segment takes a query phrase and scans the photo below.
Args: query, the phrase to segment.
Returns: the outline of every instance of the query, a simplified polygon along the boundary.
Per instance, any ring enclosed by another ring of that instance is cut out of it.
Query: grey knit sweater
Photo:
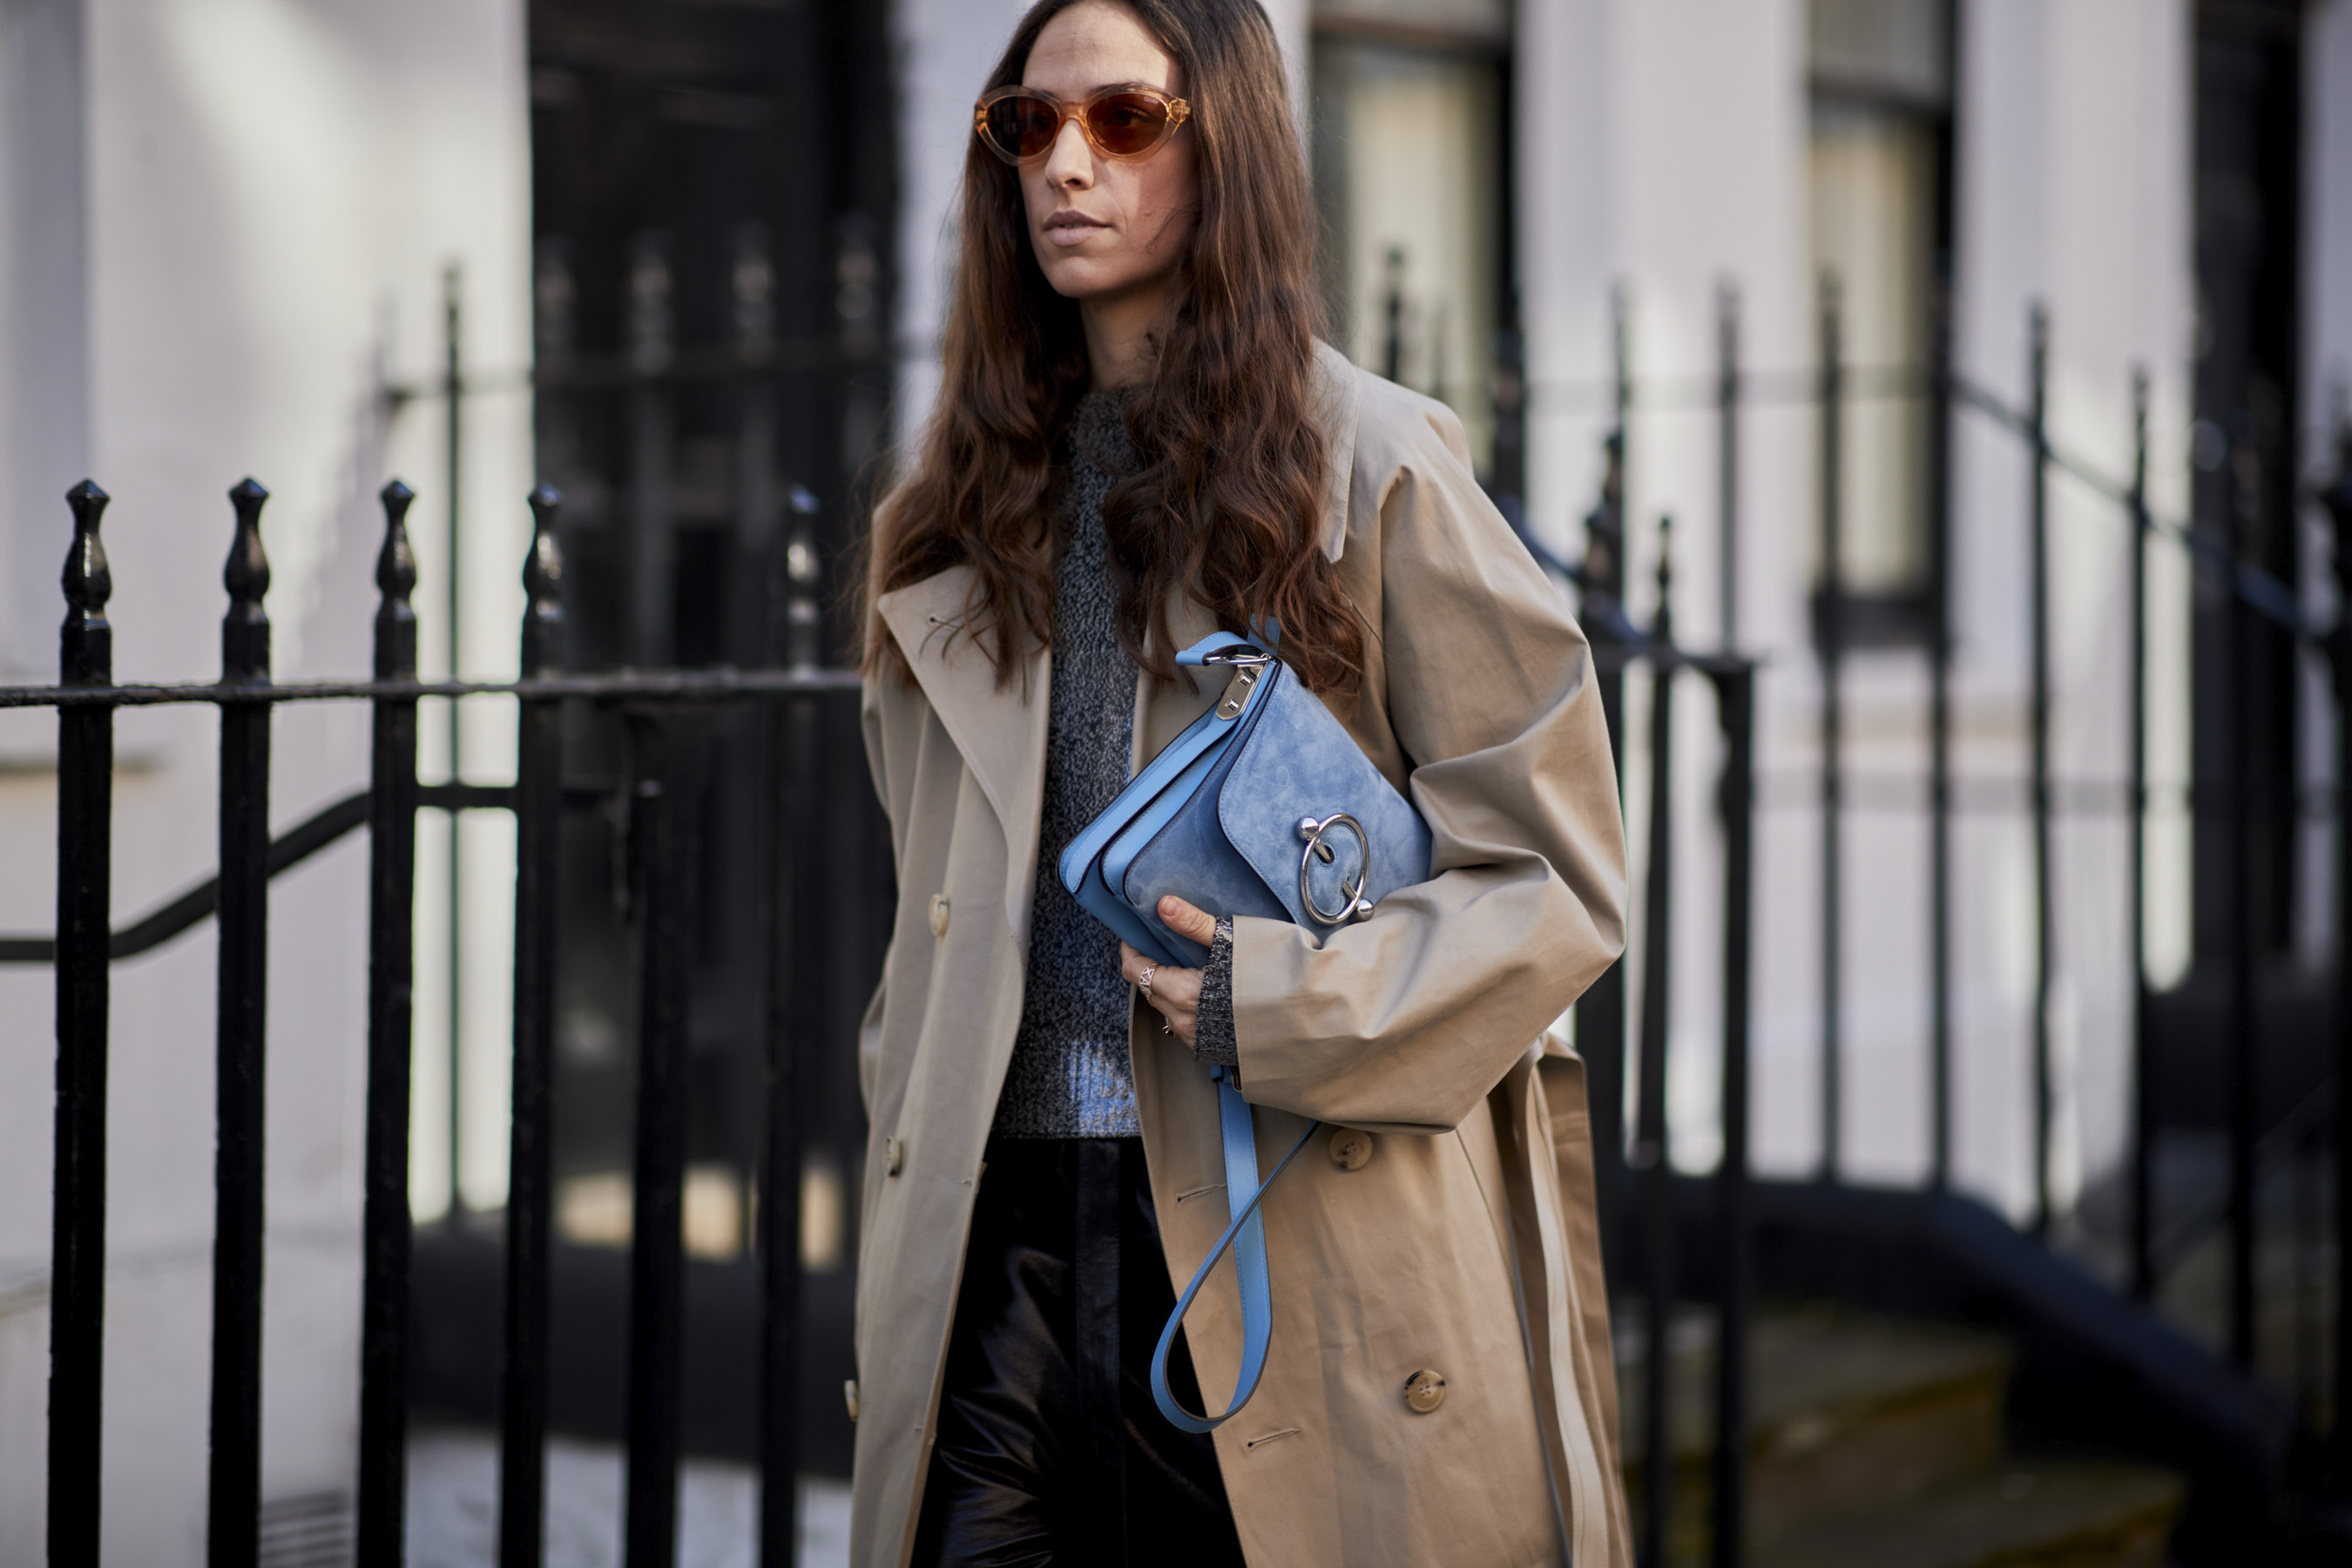
[[[1127,783],[1137,669],[1117,639],[1101,518],[1104,498],[1135,463],[1118,395],[1097,391],[1081,401],[1069,435],[1071,474],[1062,510],[1066,542],[1055,566],[1047,745],[1037,871],[1022,1020],[996,1112],[994,1131],[1003,1137],[1116,1137],[1139,1134],[1128,1045],[1130,989],[1120,974],[1118,940],[1078,905],[1059,881],[1058,859],[1070,840],[1109,805]],[[1231,927],[1221,921],[1203,989],[1199,1049],[1210,1060],[1234,1060],[1230,998]]]

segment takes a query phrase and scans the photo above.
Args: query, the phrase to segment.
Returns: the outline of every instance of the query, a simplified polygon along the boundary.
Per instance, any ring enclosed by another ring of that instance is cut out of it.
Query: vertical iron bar
[[[681,802],[669,788],[677,745],[658,715],[642,713],[630,716],[638,779],[633,813],[641,912],[641,1024],[638,1050],[628,1388],[625,1561],[627,1568],[671,1568],[675,1546],[678,1447],[683,1272],[681,1215],[685,1121],[685,973]]]
[[[214,1267],[208,1548],[210,1568],[253,1568],[258,1549],[264,1202],[265,1063],[270,710],[267,703],[222,704],[219,810],[216,1213]],[[271,576],[257,527],[266,490],[249,477],[228,492],[236,511],[236,535],[223,576],[232,602],[223,623],[223,685],[268,685],[270,678],[270,629],[263,602]]]
[[[2130,671],[2127,775],[2129,941],[2133,994],[2130,1037],[2133,1063],[2133,1124],[2131,1163],[2131,1263],[2134,1295],[2150,1300],[2155,1290],[2155,1101],[2153,1083],[2154,1059],[2147,1022],[2149,986],[2146,964],[2146,833],[2147,807],[2147,547],[2149,528],[2147,493],[2148,381],[2145,370],[2135,370],[2132,393],[2134,452],[2129,506],[2128,557]]]
[[[408,1307],[412,1221],[408,1199],[413,1013],[417,703],[415,699],[379,699],[373,704],[371,799],[369,1036],[357,1551],[358,1568],[401,1568],[404,1559]],[[375,572],[381,596],[374,626],[373,672],[377,680],[406,680],[416,675],[416,617],[410,601],[417,570],[404,524],[415,493],[396,479],[381,490],[386,529]]]
[[[1717,294],[1718,364],[1717,392],[1718,457],[1718,627],[1720,646],[1727,650],[1737,647],[1738,638],[1738,434],[1740,298],[1736,286],[1727,281],[1719,285]]]
[[[672,363],[675,351],[674,280],[668,238],[661,230],[646,230],[632,237],[628,260],[630,353],[633,380],[627,399],[632,571],[630,610],[631,656],[643,668],[667,663],[673,646],[669,595],[673,590],[675,509],[673,478],[676,424],[673,393],[664,380]]]
[[[1820,808],[1821,816],[1821,1051],[1822,1180],[1833,1183],[1838,1178],[1842,1141],[1842,893],[1843,716],[1842,684],[1844,626],[1843,563],[1843,367],[1840,286],[1835,274],[1824,268],[1819,283],[1821,584],[1818,641],[1822,687]]]
[[[2257,1037],[2252,865],[2253,795],[2252,717],[2261,700],[2252,643],[2253,628],[2237,575],[2259,529],[2265,477],[2260,448],[2250,434],[2233,449],[2234,487],[2221,582],[2227,668],[2221,688],[2228,717],[2227,811],[2230,923],[2225,1037],[2230,1090],[2228,1322],[2231,1354],[2240,1367],[2252,1368],[2255,1353],[2255,1167]]]
[[[561,702],[551,699],[525,699],[520,702],[517,798],[518,841],[509,1184],[507,1215],[499,1531],[500,1568],[537,1568],[542,1558],[550,1308],[553,1019],[556,952],[558,848],[561,827]],[[528,601],[520,637],[520,673],[525,679],[560,673],[562,661],[562,563],[554,531],[561,497],[543,483],[529,495],[534,533],[522,574]]]
[[[1753,666],[1739,664],[1717,676],[1719,715],[1727,742],[1723,802],[1725,841],[1724,1033],[1722,1046],[1722,1155],[1717,1181],[1720,1288],[1717,1390],[1717,1430],[1713,1466],[1713,1568],[1739,1568],[1744,1553],[1747,1406],[1747,1336],[1753,1285],[1749,1252],[1748,1051],[1754,793]]]
[[[1576,1042],[1588,1065],[1595,1164],[1596,1204],[1606,1258],[1618,1255],[1624,1201],[1625,984],[1622,962],[1611,965],[1577,1002],[1573,1015]],[[1583,562],[1582,619],[1596,646],[1617,641],[1625,584],[1624,526],[1631,384],[1625,295],[1621,288],[1612,294],[1615,424],[1603,442],[1604,468],[1599,500],[1586,520],[1587,540]],[[1595,675],[1622,810],[1623,787],[1622,669],[1618,657],[1600,660]]]
[[[1675,1206],[1666,1102],[1673,837],[1672,804],[1672,701],[1676,659],[1672,645],[1670,518],[1662,518],[1657,602],[1650,651],[1653,670],[1649,842],[1643,929],[1640,1077],[1633,1164],[1641,1179],[1646,1356],[1643,1371],[1645,1424],[1639,1560],[1644,1568],[1664,1568],[1673,1487],[1670,1406]]]
[[[2053,1090],[2050,1017],[2053,987],[2053,914],[2051,809],[2049,618],[2047,384],[2048,318],[2044,306],[2035,303],[2030,316],[2030,438],[2032,444],[2029,518],[2031,659],[2031,798],[2035,910],[2034,975],[2032,1008],[2034,1232],[2046,1237],[2053,1219],[2051,1154]]]
[[[47,1560],[52,1568],[96,1568],[100,1559],[104,1290],[111,790],[113,760],[112,710],[94,707],[59,710],[55,1033],[57,1040],[47,1477]],[[110,573],[99,531],[109,497],[87,479],[66,494],[76,532],[61,577],[68,609],[60,630],[60,684],[74,688],[111,686]]]
[[[462,679],[462,360],[461,269],[454,261],[444,271],[445,373],[444,376],[446,525],[446,613],[449,679]],[[453,1230],[462,1218],[465,1205],[462,1185],[463,967],[466,951],[462,930],[462,814],[448,813],[447,1051],[448,1218]],[[449,782],[462,784],[462,702],[451,698],[446,708]]]
[[[787,984],[788,953],[808,938],[803,911],[784,895],[802,856],[809,847],[814,708],[805,700],[779,700],[768,704],[770,756],[767,881],[761,899],[766,937],[767,1121],[760,1207],[763,1297],[761,1568],[791,1568],[796,1556],[801,1262],[801,1174],[803,1159],[795,1032],[787,1010],[801,1000]]]
[[[1951,942],[1951,704],[1953,558],[1951,521],[1951,296],[1948,259],[1939,261],[1935,289],[1929,395],[1930,488],[1928,496],[1929,549],[1929,890],[1931,1134],[1930,1185],[1939,1192],[1949,1187],[1953,1155]]]
[[[2333,1427],[2334,1466],[2338,1478],[2352,1473],[2352,421],[2339,412],[2335,478],[2320,499],[2330,515],[2338,617],[2327,643],[2336,700],[2336,1094],[2333,1134],[2336,1186],[2333,1222],[2336,1248]]]

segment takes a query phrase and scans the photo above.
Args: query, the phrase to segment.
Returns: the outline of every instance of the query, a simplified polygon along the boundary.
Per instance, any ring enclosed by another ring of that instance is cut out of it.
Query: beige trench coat
[[[1314,1120],[1371,1133],[1371,1158],[1349,1170],[1319,1147],[1304,1152],[1265,1203],[1276,1314],[1266,1373],[1254,1401],[1214,1438],[1241,1540],[1254,1568],[1559,1564],[1625,1568],[1631,1558],[1617,1468],[1615,1390],[1597,1239],[1582,1065],[1547,1028],[1622,950],[1625,879],[1613,774],[1587,645],[1562,602],[1475,485],[1461,426],[1446,409],[1320,351],[1317,394],[1332,458],[1324,543],[1370,629],[1371,663],[1360,696],[1332,710],[1433,828],[1435,874],[1323,942],[1282,921],[1236,921],[1234,990],[1243,1091],[1255,1106],[1264,1169]],[[950,636],[964,612],[967,576],[961,567],[883,596],[877,609],[917,678],[868,682],[863,712],[871,767],[892,827],[900,900],[884,976],[861,1032],[861,1079],[871,1123],[857,1292],[853,1562],[894,1568],[908,1561],[936,1426],[943,1365],[984,1148],[1020,1016],[1040,826],[1050,653],[1003,687],[971,638]],[[1205,1069],[1139,1005],[1130,1037],[1139,1116],[1172,1287],[1180,1289],[1226,1221],[1214,1094]],[[1188,1320],[1203,1389],[1217,1401],[1234,1387],[1239,1311],[1227,1262]],[[1223,682],[1138,680],[1134,762],[1149,759],[1213,700]],[[1416,1414],[1402,1390],[1423,1369],[1445,1379],[1439,1407]],[[1216,628],[1189,605],[1174,626],[1180,647]]]

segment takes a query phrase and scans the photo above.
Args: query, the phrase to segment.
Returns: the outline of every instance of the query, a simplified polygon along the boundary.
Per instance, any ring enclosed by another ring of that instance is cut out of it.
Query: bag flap
[[[1279,681],[1268,695],[1266,714],[1245,739],[1218,795],[1218,816],[1225,836],[1299,925],[1319,934],[1333,923],[1312,914],[1302,893],[1302,864],[1307,889],[1324,915],[1334,915],[1349,905],[1344,889],[1362,878],[1362,898],[1375,904],[1391,891],[1428,879],[1432,839],[1417,812],[1388,782],[1320,700],[1294,679]],[[1362,842],[1343,828],[1326,832],[1320,841],[1331,857],[1311,851],[1301,820],[1324,821],[1339,813],[1353,817],[1362,829]]]

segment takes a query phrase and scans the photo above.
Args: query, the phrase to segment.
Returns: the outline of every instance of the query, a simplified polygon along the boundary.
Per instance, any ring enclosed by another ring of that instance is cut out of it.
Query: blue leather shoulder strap
[[[1192,1433],[1208,1433],[1236,1414],[1254,1394],[1265,1366],[1272,1323],[1270,1281],[1260,1205],[1265,1192],[1321,1124],[1311,1122],[1264,1182],[1258,1181],[1253,1111],[1240,1092],[1232,1069],[1221,1066],[1212,1069],[1218,1098],[1230,1221],[1177,1301],[1155,1348],[1150,1371],[1151,1390],[1158,1408],[1172,1425]],[[1243,1354],[1234,1395],[1221,1415],[1197,1416],[1183,1409],[1168,1388],[1167,1362],[1179,1327],[1213,1268],[1229,1247],[1234,1248],[1243,1319]]]

